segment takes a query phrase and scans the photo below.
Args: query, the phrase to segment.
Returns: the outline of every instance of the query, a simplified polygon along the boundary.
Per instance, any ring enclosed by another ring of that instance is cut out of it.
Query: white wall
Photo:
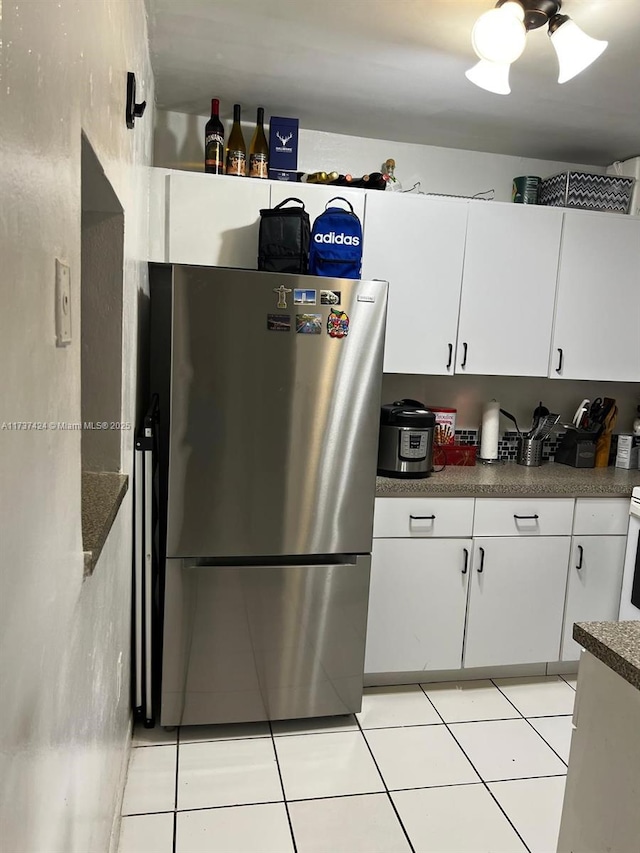
[[[409,189],[419,180],[421,191],[436,193],[471,196],[493,188],[496,200],[511,201],[512,178],[521,175],[536,175],[544,178],[570,168],[597,173],[605,173],[604,167],[532,159],[473,151],[473,139],[469,139],[469,150],[462,150],[365,138],[308,130],[301,128],[299,143],[298,170],[309,172],[321,170],[360,175],[379,170],[389,156],[396,160],[396,174],[404,189]],[[202,171],[204,158],[203,139],[207,117],[157,110],[154,145],[154,166]],[[254,128],[249,123],[243,127],[245,142],[249,144]]]
[[[637,406],[640,402],[640,385],[636,383],[560,380],[526,377],[480,376],[461,376],[445,377],[385,374],[382,387],[383,403],[405,398],[412,398],[431,406],[453,407],[457,409],[456,429],[479,429],[483,405],[489,400],[497,399],[503,408],[515,416],[522,431],[530,427],[533,410],[541,400],[550,411],[561,414],[561,420],[570,422],[579,404],[586,398],[593,400],[598,396],[616,398],[619,411],[614,432],[631,432]],[[511,421],[501,417],[500,431],[511,431],[515,429]]]
[[[138,307],[146,288],[146,166],[152,158],[153,89],[143,0],[62,0],[43,2],[16,0],[2,8],[2,60],[0,160],[0,254],[2,258],[0,332],[0,421],[80,421],[80,170],[81,130],[85,131],[125,212],[125,280],[123,302],[123,420],[134,420]],[[0,430],[0,800],[0,836],[6,853],[85,853],[108,850],[129,731],[129,648],[131,545],[131,493],[126,498],[93,576],[84,582],[80,510],[80,432]],[[54,331],[54,259],[58,257],[71,264],[73,344],[65,349],[56,349]],[[139,94],[150,105],[133,132],[125,128],[124,116],[127,69],[137,73]],[[122,433],[124,469],[130,471],[134,434]]]

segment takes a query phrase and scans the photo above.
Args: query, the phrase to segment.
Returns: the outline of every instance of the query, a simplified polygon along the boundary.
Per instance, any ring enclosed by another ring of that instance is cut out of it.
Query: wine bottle
[[[246,176],[246,148],[240,122],[241,118],[241,104],[234,104],[234,116],[232,128],[229,137],[226,150],[226,175]]]
[[[327,179],[327,173],[322,171],[318,171],[320,172],[308,173],[302,177],[302,181],[308,183],[325,183]]]
[[[268,178],[268,165],[269,149],[264,130],[264,108],[258,107],[257,111],[256,128],[250,146],[249,164],[250,164],[249,176],[257,178]]]
[[[224,128],[219,117],[219,99],[212,99],[211,104],[211,117],[205,127],[205,172],[215,174],[224,174],[224,161],[225,157],[224,146]]]

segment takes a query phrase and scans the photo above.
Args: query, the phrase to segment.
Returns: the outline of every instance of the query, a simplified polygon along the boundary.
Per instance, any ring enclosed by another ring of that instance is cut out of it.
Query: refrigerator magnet
[[[318,314],[296,314],[296,333],[301,334],[319,335],[321,333],[322,321],[322,315]]]
[[[341,302],[341,291],[327,290],[320,290],[320,305],[339,305]]]
[[[286,314],[267,314],[267,329],[270,331],[284,331],[289,332],[291,329],[291,316]]]
[[[282,283],[278,288],[273,288],[273,292],[278,295],[277,308],[287,308],[287,304],[286,299],[287,294],[292,292],[290,288],[285,287]]]
[[[293,290],[294,296],[294,305],[316,305],[317,297],[317,291],[314,289],[296,289]]]
[[[335,338],[343,338],[347,336],[349,331],[350,318],[345,312],[332,309],[329,314],[327,322],[327,332],[330,337]]]

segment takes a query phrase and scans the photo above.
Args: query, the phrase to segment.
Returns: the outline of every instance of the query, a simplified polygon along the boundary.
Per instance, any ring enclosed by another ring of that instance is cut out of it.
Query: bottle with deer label
[[[234,108],[234,116],[232,128],[229,137],[226,150],[226,175],[246,176],[246,148],[241,128],[241,105],[235,103]]]
[[[225,157],[224,140],[224,128],[219,117],[219,99],[212,99],[211,104],[211,117],[205,127],[205,172],[215,174],[224,174],[224,161]]]
[[[250,145],[249,164],[249,176],[257,178],[268,178],[268,163],[269,151],[264,129],[264,109],[260,106],[257,110],[256,128]]]

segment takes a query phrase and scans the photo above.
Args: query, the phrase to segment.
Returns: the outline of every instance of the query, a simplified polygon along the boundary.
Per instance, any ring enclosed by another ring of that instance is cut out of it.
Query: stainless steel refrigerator
[[[361,706],[387,289],[386,283],[176,265],[163,271],[170,278],[171,318],[170,415],[162,654],[161,725],[270,720],[354,712]]]

